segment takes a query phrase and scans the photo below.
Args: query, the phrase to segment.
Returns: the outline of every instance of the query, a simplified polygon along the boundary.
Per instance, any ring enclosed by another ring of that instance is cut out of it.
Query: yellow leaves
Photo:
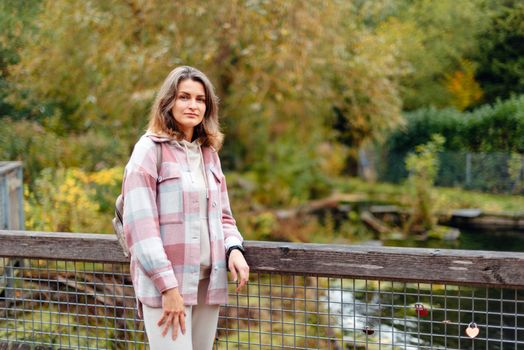
[[[326,174],[330,176],[337,176],[342,173],[346,164],[346,157],[348,152],[346,148],[342,145],[333,143],[324,142],[317,147],[317,151],[319,162],[319,166],[323,174]]]
[[[87,183],[89,180],[89,175],[87,174],[83,171],[79,169],[75,168],[71,169],[70,170],[71,178],[69,178],[66,180],[70,182],[74,179],[76,179],[80,181],[80,182]]]
[[[481,100],[483,92],[478,82],[475,80],[474,75],[475,70],[472,61],[463,60],[462,63],[462,70],[458,70],[445,76],[445,86],[452,96],[451,102],[458,110],[462,111]]]
[[[91,173],[87,173],[77,168],[52,170],[48,169],[44,170],[36,181],[33,193],[25,190],[26,199],[25,203],[26,223],[27,228],[32,230],[78,232],[93,232],[104,233],[111,232],[110,213],[102,213],[102,205],[108,206],[106,202],[113,200],[116,196],[115,190],[121,181],[122,171],[121,166]],[[108,193],[104,198],[103,193]]]
[[[58,186],[58,190],[54,198],[55,200],[55,208],[59,210],[64,207],[69,207],[82,208],[90,212],[96,212],[99,208],[98,203],[94,202],[90,199],[94,194],[93,189],[86,188],[87,182],[85,182],[87,178],[84,173],[76,169],[66,173],[66,180]]]
[[[99,185],[113,186],[121,181],[123,169],[120,167],[114,167],[91,173],[87,177],[87,182],[92,182]]]

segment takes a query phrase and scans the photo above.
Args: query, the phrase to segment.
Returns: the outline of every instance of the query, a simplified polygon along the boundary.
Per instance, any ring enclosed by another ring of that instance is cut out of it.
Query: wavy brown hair
[[[159,91],[151,108],[148,130],[156,134],[165,134],[178,140],[183,139],[184,135],[176,123],[172,111],[175,101],[179,84],[183,81],[189,79],[200,83],[204,86],[206,110],[202,122],[194,128],[193,138],[198,140],[202,146],[210,146],[218,150],[221,148],[224,136],[220,130],[218,115],[218,97],[215,95],[213,86],[205,74],[195,68],[188,66],[181,66],[172,70],[164,81]]]

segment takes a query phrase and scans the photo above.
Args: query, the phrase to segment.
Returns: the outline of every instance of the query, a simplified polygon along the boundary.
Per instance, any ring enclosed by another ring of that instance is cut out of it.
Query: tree
[[[454,95],[446,88],[446,76],[462,69],[462,62],[476,52],[478,43],[477,36],[488,27],[491,10],[499,6],[496,1],[486,0],[469,0],[465,1],[445,0],[438,1],[428,0],[402,1],[394,17],[389,20],[390,35],[397,36],[397,40],[402,42],[401,46],[401,55],[407,63],[408,74],[404,75],[400,83],[404,110],[411,110],[425,106],[445,107],[453,105]]]
[[[524,93],[524,4],[516,2],[509,2],[507,6],[497,13],[492,19],[490,28],[480,35],[480,49],[477,59],[479,66],[476,76],[482,87],[485,93],[485,101],[490,103],[498,99],[506,99],[512,94],[520,94]]]
[[[0,2],[0,117],[7,115],[14,117],[20,117],[25,111],[16,109],[12,104],[5,100],[12,86],[8,80],[9,76],[9,67],[19,62],[20,58],[19,51],[25,38],[33,28],[32,21],[38,12],[40,0],[16,1],[18,0],[4,0]]]
[[[229,165],[244,171],[261,162],[273,164],[281,137],[295,146],[290,151],[303,153],[299,145],[315,150],[319,143],[332,137],[328,127],[335,107],[342,111],[346,120],[359,127],[359,139],[353,144],[356,148],[363,139],[375,137],[400,121],[400,102],[397,91],[398,74],[395,42],[384,40],[384,32],[369,29],[359,24],[363,20],[350,3],[321,1],[297,2],[278,0],[272,2],[214,1],[205,2],[189,1],[182,6],[172,2],[152,3],[128,0],[113,1],[91,0],[78,3],[63,0],[45,1],[37,20],[37,32],[30,38],[32,45],[26,45],[21,52],[21,61],[11,69],[11,81],[18,88],[11,97],[17,104],[31,109],[30,119],[41,120],[46,128],[60,134],[79,133],[95,128],[110,130],[125,139],[134,140],[142,132],[147,116],[147,110],[156,90],[169,70],[180,64],[195,65],[210,75],[221,98],[225,129],[230,138],[226,146],[224,158]]]

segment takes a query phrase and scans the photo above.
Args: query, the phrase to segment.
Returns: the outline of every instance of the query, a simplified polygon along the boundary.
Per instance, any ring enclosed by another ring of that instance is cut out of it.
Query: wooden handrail
[[[0,174],[3,174],[13,170],[21,167],[23,163],[20,161],[0,161]]]
[[[246,257],[252,272],[268,272],[311,275],[342,278],[356,278],[391,281],[448,284],[524,289],[524,253],[442,249],[408,248],[353,245],[310,244],[256,241],[245,241]],[[41,232],[0,230],[0,257],[9,257],[66,260],[114,263],[125,263],[129,261],[122,253],[115,235],[103,234]]]

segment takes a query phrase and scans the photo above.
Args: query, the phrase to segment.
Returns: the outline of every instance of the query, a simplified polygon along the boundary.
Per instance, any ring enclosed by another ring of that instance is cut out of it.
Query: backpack
[[[117,237],[119,243],[123,251],[124,257],[129,257],[130,253],[126,241],[124,233],[123,223],[124,209],[123,184],[125,180],[125,172],[124,177],[122,185],[122,191],[120,195],[116,198],[115,205],[115,215],[112,220],[113,230]],[[162,161],[162,157],[161,146],[159,143],[155,143],[155,148],[157,157],[156,160],[157,170],[157,174],[159,174]]]

